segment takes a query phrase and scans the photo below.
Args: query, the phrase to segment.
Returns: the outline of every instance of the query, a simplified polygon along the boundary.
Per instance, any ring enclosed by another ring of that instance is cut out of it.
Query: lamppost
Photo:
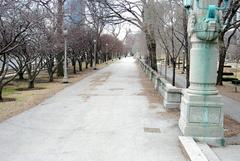
[[[183,54],[182,67],[183,68],[181,73],[184,74],[185,72],[185,66],[186,54],[187,54],[185,50],[183,50],[182,54]]]
[[[219,93],[216,87],[217,69],[216,65],[217,63],[218,52],[217,45],[217,39],[223,26],[221,18],[220,10],[225,10],[228,4],[228,0],[223,1],[224,5],[222,7],[218,7],[218,0],[184,0],[184,5],[187,9],[189,14],[188,33],[191,42],[190,59],[190,87],[184,90],[180,107],[181,109],[179,124],[180,128],[184,136],[192,136],[194,139],[205,142],[211,145],[218,146],[224,145],[224,130],[223,123],[224,119],[222,97]]]
[[[94,56],[93,69],[96,70],[97,70],[96,65],[97,49],[97,42],[94,38],[93,42],[94,44]]]
[[[105,56],[106,64],[109,64],[107,63],[108,59],[108,43],[106,43],[106,52]]]
[[[67,66],[67,40],[68,30],[66,29],[63,30],[64,42],[64,72],[63,83],[68,83],[68,79]]]

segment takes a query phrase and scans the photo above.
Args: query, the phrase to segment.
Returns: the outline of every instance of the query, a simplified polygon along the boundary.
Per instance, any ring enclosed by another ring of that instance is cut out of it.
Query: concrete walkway
[[[85,79],[63,90],[53,97],[45,101],[41,104],[30,110],[12,118],[0,124],[0,160],[3,161],[181,161],[185,160],[183,155],[179,146],[178,137],[180,134],[177,124],[178,112],[174,111],[170,112],[166,112],[161,105],[161,97],[155,93],[150,81],[145,76],[138,68],[133,58],[126,58],[103,69],[98,71]]]

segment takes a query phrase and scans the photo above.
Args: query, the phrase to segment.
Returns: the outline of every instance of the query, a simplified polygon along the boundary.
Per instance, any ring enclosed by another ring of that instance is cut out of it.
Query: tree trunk
[[[182,74],[186,73],[185,72],[185,64],[186,56],[186,52],[183,52],[183,56],[182,69]]]
[[[226,52],[227,50],[224,43],[224,34],[221,34],[219,37],[218,41],[219,49],[219,63],[218,72],[217,81],[217,85],[223,85],[222,79],[223,77],[224,65],[226,56]]]
[[[165,59],[165,63],[164,74],[166,80],[167,78],[167,72],[168,62],[167,64],[168,55],[169,54],[165,53],[165,57],[166,55]]]
[[[34,87],[34,80],[29,80],[28,83],[28,89],[33,89]]]
[[[96,64],[100,64],[100,57],[98,51],[97,53],[96,56],[97,54],[96,59]]]
[[[172,66],[173,64],[172,71],[173,69],[172,81],[172,85],[175,86],[176,72],[176,60],[172,60]]]
[[[158,71],[157,66],[156,51],[156,42],[154,37],[153,39],[153,35],[152,37],[147,31],[145,31],[147,44],[148,49],[149,53],[150,65],[151,66],[153,70]]]
[[[49,82],[53,82],[54,79],[53,76],[54,75],[53,72],[49,74]]]
[[[189,49],[188,52],[186,54],[186,87],[187,89],[190,85],[190,58]]]
[[[167,62],[167,66],[170,66],[170,58],[169,54],[167,54],[166,61]]]
[[[91,54],[90,61],[90,67],[93,67],[93,56]]]
[[[178,60],[178,69],[180,69],[180,63],[181,65],[180,57],[179,55]]]
[[[4,86],[0,85],[0,102],[4,101],[3,100],[3,95],[2,97],[3,91],[3,87]]]
[[[60,77],[64,76],[63,62],[62,60],[63,54],[64,53],[59,53],[61,54],[58,54],[56,58],[57,58],[57,76]]]
[[[184,12],[183,10],[183,21],[184,37],[185,49],[185,53],[186,69],[186,87],[187,89],[190,85],[190,65],[189,52],[190,54],[189,45],[188,33],[187,28],[188,22],[187,13],[186,9],[183,8]]]
[[[56,32],[56,44],[58,55],[57,53],[56,59],[58,64],[57,65],[57,76],[60,77],[64,76],[63,64],[62,60],[64,52],[63,54],[64,49],[63,51],[64,44],[63,46],[64,43],[63,40],[64,40],[63,35],[63,28],[62,28],[63,26],[64,12],[63,8],[64,4],[64,0],[57,0],[57,13],[56,17],[57,15]]]
[[[77,73],[76,70],[76,61],[73,57],[72,61],[73,73],[76,74]]]
[[[49,64],[47,66],[48,75],[49,79],[49,82],[53,82],[54,79],[53,78],[54,73],[53,70],[54,65],[53,61],[49,61]]]
[[[77,73],[76,70],[76,64],[74,62],[73,69],[73,73],[76,74]]]
[[[85,65],[86,69],[88,69],[88,63],[87,62],[85,63],[86,67]]]
[[[79,71],[82,71],[82,63],[79,59],[78,61],[79,67]]]
[[[24,72],[20,71],[18,74],[19,78],[19,80],[24,80]]]

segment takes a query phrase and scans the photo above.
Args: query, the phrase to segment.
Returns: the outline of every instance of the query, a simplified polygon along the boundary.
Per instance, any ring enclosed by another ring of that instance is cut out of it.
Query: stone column
[[[192,47],[190,51],[190,87],[184,90],[180,107],[181,107],[181,113],[179,122],[179,126],[184,136],[191,136],[197,140],[205,142],[212,145],[219,146],[224,145],[224,130],[223,123],[224,119],[222,98],[219,94],[215,85],[217,76],[217,61],[218,55],[217,38],[222,26],[220,16],[220,9],[216,5],[218,0],[194,0],[190,1],[184,1],[189,4],[184,6],[189,10],[189,16],[188,31]]]

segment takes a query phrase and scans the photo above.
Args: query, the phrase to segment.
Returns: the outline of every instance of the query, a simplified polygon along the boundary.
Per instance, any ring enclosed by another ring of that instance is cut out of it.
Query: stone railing
[[[161,76],[142,60],[138,58],[137,59],[137,60],[140,66],[144,72],[145,72],[149,79],[153,82],[155,90],[156,90],[163,96],[164,100],[163,104],[166,109],[177,108],[179,108],[181,101],[182,89],[173,86],[165,79],[161,77]]]

